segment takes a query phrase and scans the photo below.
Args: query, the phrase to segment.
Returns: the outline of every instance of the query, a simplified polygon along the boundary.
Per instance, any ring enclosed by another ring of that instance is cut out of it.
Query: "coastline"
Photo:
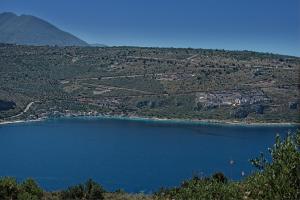
[[[198,125],[208,125],[231,126],[242,126],[257,127],[280,126],[300,126],[300,123],[292,122],[245,122],[230,120],[224,120],[202,119],[195,119],[165,118],[151,117],[137,116],[133,116],[113,115],[63,115],[63,116],[51,118],[47,117],[29,120],[20,120],[4,121],[0,122],[0,126],[3,125],[15,124],[35,122],[45,121],[53,119],[107,119],[124,120],[133,121],[148,122],[171,123],[185,124]]]
[[[15,124],[26,123],[33,122],[44,121],[47,119],[36,119],[32,120],[18,120],[8,121],[4,121],[0,122],[0,127],[2,125]]]

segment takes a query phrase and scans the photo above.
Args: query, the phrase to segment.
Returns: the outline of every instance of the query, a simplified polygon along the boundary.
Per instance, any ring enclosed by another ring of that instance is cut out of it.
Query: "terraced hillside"
[[[96,115],[100,114],[185,119],[207,119],[250,122],[300,122],[299,92],[300,84],[299,76],[300,68],[300,58],[285,56],[244,51],[234,51],[191,49],[160,48],[116,47],[73,47],[21,46],[1,44],[0,49],[0,105],[0,117],[2,121],[22,119],[34,119],[44,117],[54,117],[64,115]]]

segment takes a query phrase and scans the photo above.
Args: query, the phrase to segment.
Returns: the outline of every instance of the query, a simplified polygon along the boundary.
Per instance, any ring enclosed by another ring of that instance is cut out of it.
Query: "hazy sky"
[[[0,0],[0,12],[11,11],[20,14],[29,14],[42,18],[90,43],[100,43],[111,45],[156,46],[163,47],[183,47],[252,50],[300,56],[300,0]]]

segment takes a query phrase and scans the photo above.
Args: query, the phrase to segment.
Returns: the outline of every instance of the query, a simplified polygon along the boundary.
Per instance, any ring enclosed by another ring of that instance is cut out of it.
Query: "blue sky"
[[[300,0],[25,0],[0,0],[0,12],[11,11],[20,14],[29,14],[42,18],[90,43],[101,43],[109,45],[123,45],[146,46],[173,47],[213,48],[235,50],[251,50],[300,56]]]

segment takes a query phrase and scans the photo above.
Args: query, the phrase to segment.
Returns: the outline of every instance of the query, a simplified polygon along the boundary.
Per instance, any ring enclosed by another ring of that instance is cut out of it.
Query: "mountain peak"
[[[0,43],[9,43],[27,45],[48,45],[55,46],[53,45],[62,46],[88,46],[88,44],[82,40],[71,34],[61,30],[56,27],[48,22],[35,16],[23,14],[19,16],[14,13],[9,12],[0,13]]]
[[[11,12],[2,12],[4,13],[0,13],[1,18],[3,16],[17,16],[15,13]]]

